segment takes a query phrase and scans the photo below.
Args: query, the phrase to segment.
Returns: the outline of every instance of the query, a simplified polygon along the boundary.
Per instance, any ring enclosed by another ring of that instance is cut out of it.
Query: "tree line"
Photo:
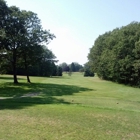
[[[140,88],[140,23],[138,22],[132,22],[126,26],[120,27],[122,28],[117,28],[111,31],[107,32],[102,35],[101,35],[96,39],[94,44],[90,50],[88,57],[90,68],[93,71],[97,73],[100,78],[107,80],[114,81],[119,83],[128,84],[134,86],[139,86]]]
[[[64,62],[59,65],[62,69],[63,72],[70,72],[68,71],[73,72],[79,72],[81,68],[82,70],[83,66],[76,62],[72,62],[71,64],[66,64],[68,63]]]
[[[57,75],[62,75],[62,71],[61,74],[58,72],[63,70],[61,70],[61,68],[55,65],[55,61],[54,59],[56,58],[52,51],[51,51],[46,47],[50,42],[52,40],[55,38],[55,34],[50,33],[50,30],[44,30],[42,27],[41,22],[36,13],[35,13],[31,11],[21,10],[17,7],[16,6],[12,6],[8,7],[7,3],[3,0],[0,0],[0,73],[9,73],[13,74],[14,82],[14,83],[18,83],[17,74],[25,74],[27,77],[27,81],[30,82],[29,75],[48,76]]]
[[[80,64],[76,62],[72,62],[71,64],[66,64],[68,63],[64,62],[63,63],[59,65],[62,69],[63,72],[67,72],[70,76],[72,73],[73,72],[80,72],[84,73],[85,78],[86,76],[90,76],[93,77],[94,76],[94,72],[91,71],[89,65],[89,63],[85,63],[84,65],[80,65]]]

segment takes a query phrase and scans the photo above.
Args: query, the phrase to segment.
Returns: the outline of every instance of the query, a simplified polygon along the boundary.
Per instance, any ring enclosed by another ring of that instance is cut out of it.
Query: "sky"
[[[77,62],[82,65],[88,61],[87,57],[91,47],[94,45],[94,41],[98,38],[98,36],[103,34],[108,31],[112,31],[114,28],[125,26],[134,21],[140,22],[140,0],[6,0],[9,7],[10,6],[16,6],[23,10],[31,11],[37,14],[42,23],[43,29],[50,30],[51,33],[55,34],[56,38],[51,41],[47,47],[53,52],[59,61],[58,64],[65,62],[69,64],[73,62]]]

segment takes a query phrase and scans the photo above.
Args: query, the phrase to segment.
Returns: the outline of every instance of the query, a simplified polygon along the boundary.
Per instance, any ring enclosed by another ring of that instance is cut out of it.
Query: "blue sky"
[[[83,64],[87,62],[87,56],[89,52],[89,48],[91,48],[94,44],[95,39],[100,35],[108,31],[110,31],[117,27],[125,26],[133,21],[140,21],[140,7],[139,9],[140,4],[140,0],[6,0],[9,6],[14,5],[18,7],[23,10],[29,10],[37,13],[39,18],[41,19],[42,25],[44,29],[51,29],[49,30],[57,36],[48,46],[49,49],[53,51],[60,63],[65,62],[69,64],[72,62],[77,62]]]

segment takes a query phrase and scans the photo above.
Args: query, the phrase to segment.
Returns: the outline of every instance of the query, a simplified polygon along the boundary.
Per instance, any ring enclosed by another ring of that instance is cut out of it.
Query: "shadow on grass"
[[[66,104],[70,104],[70,102],[67,102],[62,99],[56,97],[59,96],[68,95],[72,95],[75,93],[79,93],[85,91],[90,91],[94,89],[90,89],[76,86],[70,85],[49,84],[41,83],[34,83],[30,84],[26,83],[22,83],[15,85],[12,83],[3,83],[5,84],[0,84],[0,109],[21,109],[28,106],[32,106],[38,104],[61,104],[59,103]],[[38,96],[32,96],[22,97],[20,96],[25,96],[30,94],[35,94]]]

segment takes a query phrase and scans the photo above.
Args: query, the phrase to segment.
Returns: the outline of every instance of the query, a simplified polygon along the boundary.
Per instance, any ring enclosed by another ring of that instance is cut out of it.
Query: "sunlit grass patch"
[[[39,140],[37,139],[46,140],[56,140],[54,139],[63,140],[84,140],[99,139],[103,140],[105,139],[110,140],[131,139],[135,140],[140,139],[140,94],[140,89],[126,86],[98,79],[98,77],[92,77],[94,78],[86,77],[86,78],[80,73],[73,73],[71,77],[66,74],[62,77],[55,77],[51,78],[41,77],[31,77],[32,84],[26,83],[26,77],[22,76],[19,76],[19,84],[14,86],[11,76],[7,76],[3,75],[4,78],[0,80],[0,125],[1,123],[0,132],[0,139],[17,140],[32,140],[30,139]],[[28,96],[33,94],[35,96]]]

